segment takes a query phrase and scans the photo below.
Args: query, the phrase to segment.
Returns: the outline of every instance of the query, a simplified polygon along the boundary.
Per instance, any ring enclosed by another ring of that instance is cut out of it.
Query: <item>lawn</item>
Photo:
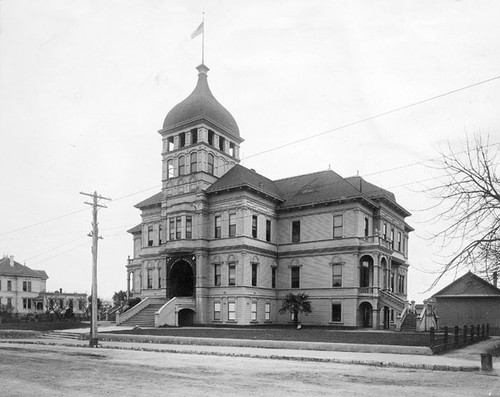
[[[392,345],[415,346],[429,346],[429,333],[410,333],[386,331],[352,330],[347,331],[324,328],[303,328],[299,330],[291,328],[270,327],[260,328],[247,327],[237,328],[217,328],[197,327],[173,328],[168,328],[144,329],[138,329],[118,331],[112,332],[117,334],[138,335],[165,336],[171,336],[205,338],[220,338],[262,340],[302,341],[313,342],[342,343],[367,344]]]
[[[88,323],[84,323],[77,321],[70,321],[54,322],[49,321],[45,322],[4,322],[0,323],[0,330],[24,330],[43,331],[58,330],[80,328],[89,327]]]

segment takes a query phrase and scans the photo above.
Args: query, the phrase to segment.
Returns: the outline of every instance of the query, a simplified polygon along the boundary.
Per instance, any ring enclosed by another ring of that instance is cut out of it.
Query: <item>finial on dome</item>
[[[198,70],[199,74],[205,74],[205,76],[210,69],[207,66],[202,63],[202,64],[199,65],[196,69]]]

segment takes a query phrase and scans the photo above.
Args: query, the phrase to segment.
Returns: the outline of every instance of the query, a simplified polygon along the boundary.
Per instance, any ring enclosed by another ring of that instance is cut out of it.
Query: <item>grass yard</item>
[[[415,346],[429,346],[429,333],[410,333],[387,331],[353,330],[346,331],[323,328],[310,328],[304,327],[300,331],[292,328],[270,327],[215,328],[201,327],[189,327],[173,328],[168,328],[144,329],[138,329],[118,331],[112,332],[117,334],[138,335],[165,336],[196,337],[205,338],[220,338],[262,340],[304,341],[311,342],[343,343],[366,344],[394,345]]]

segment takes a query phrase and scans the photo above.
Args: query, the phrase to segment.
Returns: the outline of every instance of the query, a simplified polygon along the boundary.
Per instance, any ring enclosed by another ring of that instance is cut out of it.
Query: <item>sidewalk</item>
[[[427,355],[416,353],[409,354],[393,352],[383,352],[393,350],[395,346],[378,347],[379,351],[362,352],[350,350],[351,346],[344,344],[320,344],[329,346],[329,350],[323,350],[324,346],[303,342],[238,340],[232,339],[219,340],[204,338],[158,337],[149,337],[145,335],[142,341],[138,341],[134,335],[119,335],[107,333],[117,329],[124,330],[126,327],[99,326],[99,348],[110,349],[120,349],[185,354],[213,355],[288,360],[341,363],[373,366],[448,371],[481,371],[481,365],[480,354],[495,346],[500,346],[500,337],[493,337],[486,341],[443,355]],[[88,347],[88,340],[64,339],[63,335],[68,333],[79,334],[81,338],[88,333],[89,329],[78,329],[52,332],[49,336],[43,339],[0,339],[0,343],[52,345],[76,347]],[[495,367],[500,366],[500,362],[494,357],[494,370],[488,374],[500,376],[500,370]],[[281,342],[280,348],[272,347],[270,341],[273,345],[277,342]],[[362,345],[374,347],[376,345]]]

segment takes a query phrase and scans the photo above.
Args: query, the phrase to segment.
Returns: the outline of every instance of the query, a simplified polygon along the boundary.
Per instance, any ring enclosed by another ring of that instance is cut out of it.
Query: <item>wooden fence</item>
[[[450,328],[445,326],[440,330],[436,331],[434,327],[431,327],[430,332],[430,347],[434,353],[440,353],[445,351],[459,348],[463,346],[472,344],[489,338],[489,323],[485,324],[478,324],[469,326],[465,325],[462,327],[457,326]]]

